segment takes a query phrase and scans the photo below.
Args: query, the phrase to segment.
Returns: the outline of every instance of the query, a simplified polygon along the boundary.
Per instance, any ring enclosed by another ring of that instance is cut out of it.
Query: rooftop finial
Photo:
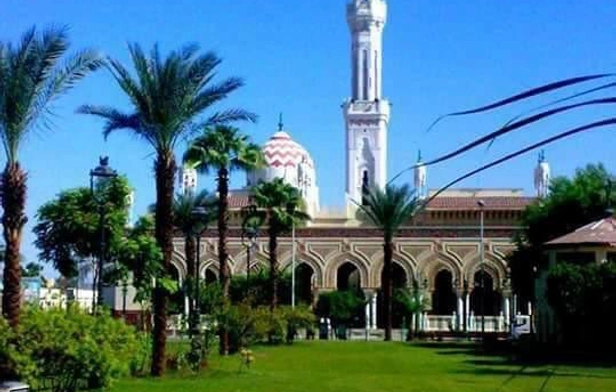
[[[542,149],[541,151],[540,149],[538,161],[541,163],[545,161],[545,151]]]
[[[283,114],[284,113],[280,112],[279,115],[278,130],[281,131],[283,130]]]
[[[421,149],[418,149],[418,155],[417,162],[422,162],[422,158]]]

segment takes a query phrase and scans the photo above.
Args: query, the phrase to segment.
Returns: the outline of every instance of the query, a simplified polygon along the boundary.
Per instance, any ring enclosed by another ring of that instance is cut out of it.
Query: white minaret
[[[548,163],[545,158],[545,154],[543,150],[539,153],[538,163],[534,171],[534,184],[536,192],[537,197],[542,198],[547,196],[549,191],[550,178],[550,168]]]
[[[387,131],[390,109],[388,101],[382,98],[382,35],[386,20],[387,6],[385,0],[351,0],[347,6],[347,19],[351,34],[351,66],[352,72],[351,85],[352,97],[346,100],[343,106],[347,137],[346,142],[347,161],[346,190],[348,201],[361,202],[363,185],[384,187],[387,181],[386,167],[387,161]]]
[[[421,155],[421,151],[419,151],[416,166],[414,170],[414,185],[417,197],[420,199],[424,199],[428,196],[427,183],[427,168],[423,163]]]
[[[197,172],[195,168],[187,165],[184,165],[179,171],[179,181],[180,193],[185,194],[194,193],[197,187]]]

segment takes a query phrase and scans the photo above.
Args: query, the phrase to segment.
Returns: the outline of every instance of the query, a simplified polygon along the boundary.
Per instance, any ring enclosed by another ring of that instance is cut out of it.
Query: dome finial
[[[422,162],[422,158],[421,149],[418,149],[418,156],[417,160],[418,164],[420,162]]]
[[[279,115],[278,130],[281,131],[283,130],[283,114],[284,113],[280,112]]]
[[[539,157],[538,159],[539,163],[541,163],[545,161],[545,152],[542,148],[542,151],[541,149],[539,153]]]

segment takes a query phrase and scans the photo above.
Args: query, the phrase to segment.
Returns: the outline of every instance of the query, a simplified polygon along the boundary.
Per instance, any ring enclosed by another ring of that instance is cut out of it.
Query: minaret
[[[386,169],[387,159],[387,130],[391,105],[382,96],[382,36],[386,18],[387,6],[385,0],[351,0],[347,5],[347,19],[351,34],[351,97],[343,104],[343,109],[346,127],[346,149],[347,157],[346,192],[348,201],[360,202],[362,198],[362,187],[366,185],[384,187],[387,181]]]
[[[127,227],[132,228],[133,226],[134,213],[135,203],[135,190],[131,189],[130,193],[127,196]]]
[[[184,164],[182,168],[179,171],[179,185],[181,194],[190,194],[194,193],[197,187],[197,172],[195,168],[191,166]]]
[[[548,163],[545,158],[545,154],[543,150],[539,153],[538,163],[534,171],[534,184],[536,192],[537,197],[542,198],[547,197],[549,190],[550,178],[550,168]]]
[[[427,168],[423,163],[421,155],[421,151],[419,149],[418,153],[418,157],[415,169],[414,170],[414,185],[417,197],[420,199],[424,199],[428,196],[427,185]]]

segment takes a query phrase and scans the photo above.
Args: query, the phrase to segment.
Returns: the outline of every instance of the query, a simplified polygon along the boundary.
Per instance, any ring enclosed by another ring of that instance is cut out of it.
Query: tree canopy
[[[572,178],[562,177],[557,177],[552,180],[550,186],[550,192],[548,196],[527,207],[523,214],[521,224],[523,228],[516,235],[515,240],[517,248],[510,257],[509,261],[514,289],[522,296],[529,299],[532,297],[532,272],[541,260],[542,245],[548,241],[568,233],[586,224],[606,216],[608,208],[614,205],[616,201],[616,190],[610,185],[616,177],[601,164],[590,164],[585,167],[578,169]]]
[[[100,243],[100,224],[99,205],[105,205],[105,237],[111,254],[115,253],[125,235],[125,230],[127,223],[128,197],[130,190],[127,178],[119,177],[100,183],[94,193],[90,189],[85,187],[72,189],[61,192],[57,197],[41,206],[37,213],[38,222],[33,230],[36,237],[35,244],[39,250],[39,256],[40,260],[51,263],[64,276],[70,278],[77,276],[79,262],[99,253]]]

